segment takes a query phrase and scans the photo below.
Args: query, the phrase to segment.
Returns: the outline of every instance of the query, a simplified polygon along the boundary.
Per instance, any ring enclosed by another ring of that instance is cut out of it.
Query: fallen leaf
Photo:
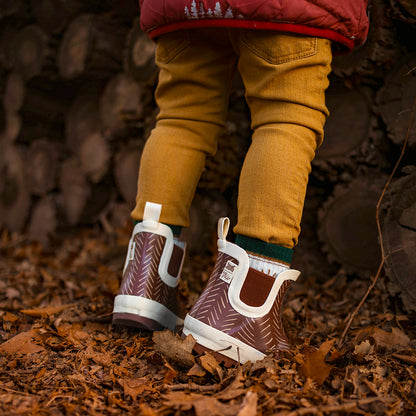
[[[170,410],[175,409],[184,412],[188,411],[194,408],[196,416],[234,416],[237,414],[239,406],[233,403],[225,404],[216,399],[216,398],[196,393],[170,392],[163,396],[165,408]]]
[[[205,376],[206,372],[203,368],[202,366],[197,363],[195,363],[187,373],[187,376],[194,376],[201,377]]]
[[[12,323],[16,322],[19,318],[15,315],[11,313],[6,311],[3,315],[1,320]]]
[[[142,395],[144,391],[154,392],[156,391],[153,387],[149,385],[149,381],[147,377],[143,377],[139,378],[127,378],[118,380],[118,382],[123,388],[125,396],[131,396],[133,400],[137,400],[137,396]]]
[[[178,374],[178,373],[174,368],[169,365],[169,363],[165,363],[164,365],[167,369],[166,374],[165,372],[164,378],[163,380],[164,384],[170,384],[173,380]]]
[[[195,359],[192,354],[192,350],[196,342],[196,340],[189,334],[184,340],[178,336],[173,334],[170,330],[163,331],[155,331],[152,338],[155,345],[155,350],[159,353],[185,366],[191,366],[195,363]]]
[[[142,416],[158,416],[159,414],[160,413],[156,411],[151,408],[151,407],[144,403],[140,403],[142,404],[139,404],[140,414]]]
[[[36,334],[34,330],[29,331],[20,333],[8,340],[1,344],[0,345],[0,351],[10,354],[31,354],[45,351],[44,347],[33,342]]]
[[[220,400],[224,400],[226,401],[234,399],[243,395],[247,392],[244,387],[244,378],[243,374],[242,367],[238,367],[238,369],[234,379],[225,389],[217,393],[217,394],[214,396]]]
[[[69,324],[71,323],[63,323],[57,327],[57,331],[58,335],[66,339],[70,343],[76,347],[80,347],[84,345],[86,341],[87,341],[92,337],[89,333],[81,329],[84,327],[81,323]]]
[[[9,287],[5,290],[5,294],[7,299],[17,299],[21,297],[21,293],[16,289],[11,287]]]
[[[374,346],[372,345],[371,344],[369,340],[366,340],[355,346],[354,351],[355,354],[361,354],[366,355],[371,354],[374,350]]]
[[[180,409],[184,411],[188,411],[192,409],[194,402],[204,397],[203,395],[196,393],[189,393],[172,391],[167,393],[168,394],[163,395],[163,403],[165,408],[169,409],[173,408],[174,409]]]
[[[38,308],[29,309],[21,310],[20,312],[27,315],[34,317],[46,317],[60,313],[65,310],[75,306],[72,304],[65,304],[67,305],[50,306]]]
[[[203,396],[200,400],[195,401],[193,404],[196,416],[235,416],[238,409],[238,405],[231,403],[223,403],[212,397],[207,396]]]
[[[405,354],[393,353],[392,356],[398,359],[407,364],[416,366],[416,357],[414,356],[409,355]]]
[[[375,341],[377,345],[390,349],[400,346],[404,346],[405,347],[409,344],[410,340],[408,336],[403,332],[399,329],[393,327],[391,332],[385,331],[379,328],[374,328],[374,329],[371,335]]]
[[[273,378],[268,378],[263,382],[267,389],[271,391],[276,391],[278,389],[279,385]]]
[[[331,349],[336,339],[325,341],[319,348],[319,349],[306,355],[304,362],[300,369],[301,374],[306,378],[309,378],[316,382],[318,385],[322,385],[325,380],[329,375],[332,368],[333,367],[325,362],[325,357]]]
[[[271,373],[275,373],[275,360],[269,355],[264,358],[253,363],[252,364],[250,368],[249,373],[251,375],[260,370],[264,370],[267,372]]]
[[[218,362],[213,355],[209,353],[205,353],[204,355],[200,357],[201,364],[203,368],[213,375],[218,375],[218,376],[220,380],[221,381],[223,377],[223,371]]]
[[[238,416],[256,416],[257,414],[257,407],[258,397],[257,393],[249,390],[245,396],[242,403],[237,415]]]
[[[110,367],[113,363],[111,354],[108,352],[99,352],[95,351],[92,347],[88,346],[86,349],[81,355],[86,358],[92,360],[97,364],[104,367]]]

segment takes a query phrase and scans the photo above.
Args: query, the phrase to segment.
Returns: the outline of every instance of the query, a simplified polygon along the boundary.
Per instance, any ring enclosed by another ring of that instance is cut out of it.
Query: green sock
[[[261,240],[241,235],[237,235],[236,238],[235,243],[246,251],[249,255],[250,267],[272,276],[276,277],[281,272],[289,268],[292,258],[293,250],[289,248],[265,242]]]

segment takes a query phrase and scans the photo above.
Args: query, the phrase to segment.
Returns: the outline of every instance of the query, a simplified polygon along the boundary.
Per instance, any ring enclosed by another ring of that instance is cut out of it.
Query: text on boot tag
[[[130,242],[128,252],[128,256],[127,254],[128,261],[132,261],[134,258],[135,253],[135,249],[136,243],[134,242]]]
[[[231,281],[233,277],[234,272],[237,266],[238,265],[234,263],[230,260],[228,260],[220,276],[220,279],[229,284]]]

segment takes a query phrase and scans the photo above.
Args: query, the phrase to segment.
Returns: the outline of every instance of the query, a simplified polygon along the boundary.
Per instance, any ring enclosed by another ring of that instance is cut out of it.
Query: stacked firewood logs
[[[155,44],[139,28],[137,0],[113,1],[18,0],[2,2],[0,15],[0,224],[12,231],[22,231],[45,244],[63,228],[81,225],[99,225],[109,232],[129,221],[129,212],[134,205],[137,176],[143,146],[154,124],[157,111],[153,96],[157,78],[157,69],[154,63]],[[378,226],[383,229],[386,271],[398,291],[412,286],[411,276],[416,266],[397,267],[405,261],[411,263],[415,257],[414,201],[416,136],[415,124],[408,130],[416,93],[416,8],[409,0],[373,0],[370,11],[371,27],[366,45],[349,54],[335,56],[327,102],[331,114],[326,125],[326,136],[313,164],[302,227],[301,243],[295,254],[294,265],[317,277],[326,277],[329,271],[342,270],[350,274],[374,274],[382,256]],[[217,155],[207,161],[191,213],[191,226],[187,233],[195,252],[204,251],[211,243],[217,217],[225,214],[236,220],[235,205],[239,172],[250,141],[250,121],[241,81],[236,77],[231,97],[226,135],[220,141]],[[376,220],[376,205],[407,136],[407,147],[401,164],[384,199],[381,218]]]

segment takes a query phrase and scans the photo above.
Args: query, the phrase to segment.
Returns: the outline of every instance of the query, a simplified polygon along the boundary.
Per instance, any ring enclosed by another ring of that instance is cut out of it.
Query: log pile
[[[20,0],[3,2],[0,14],[0,223],[11,231],[26,231],[30,237],[47,244],[59,230],[80,225],[98,225],[108,232],[127,223],[134,203],[138,168],[144,143],[154,124],[157,111],[153,97],[158,72],[154,63],[155,44],[139,29],[137,0],[113,1]],[[416,52],[413,40],[416,33],[416,11],[412,1],[405,0],[373,0],[371,11],[371,30],[366,44],[351,54],[335,56],[327,102],[331,114],[327,123],[325,140],[314,161],[303,223],[303,239],[295,255],[294,264],[305,270],[315,270],[324,260],[329,268],[337,267],[350,273],[363,274],[374,272],[380,259],[375,216],[375,205],[384,186],[383,182],[393,167],[405,138],[416,90]],[[239,171],[250,140],[249,114],[241,81],[236,78],[231,97],[226,136],[221,138],[217,155],[209,159],[197,190],[197,196],[191,212],[192,224],[187,236],[199,252],[212,242],[217,215],[230,215],[235,222],[235,204]],[[409,167],[415,166],[416,128],[414,124],[408,137],[408,147],[397,177],[407,177]],[[387,194],[389,213],[383,217],[392,223],[402,216],[395,211],[395,205],[408,209],[392,192]],[[405,269],[397,280],[409,286]],[[415,229],[405,221],[404,229],[414,237]],[[388,274],[397,273],[397,269],[388,262]],[[390,237],[392,227],[387,225],[383,228]],[[405,195],[411,187],[402,186]]]

